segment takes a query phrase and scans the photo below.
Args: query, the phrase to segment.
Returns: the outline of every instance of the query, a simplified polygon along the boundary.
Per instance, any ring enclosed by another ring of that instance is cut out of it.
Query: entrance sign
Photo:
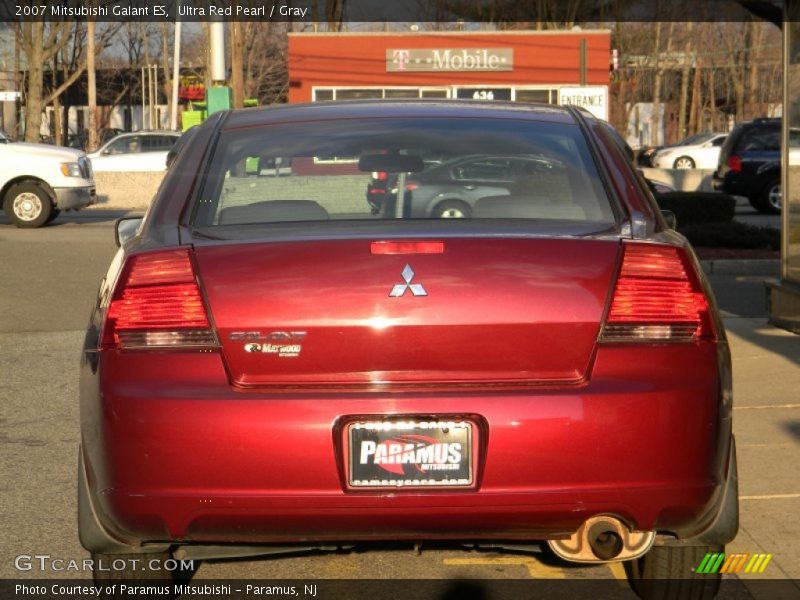
[[[608,120],[608,86],[584,86],[582,87],[561,87],[559,90],[559,105],[573,105],[582,107],[586,109],[596,117],[604,120]]]

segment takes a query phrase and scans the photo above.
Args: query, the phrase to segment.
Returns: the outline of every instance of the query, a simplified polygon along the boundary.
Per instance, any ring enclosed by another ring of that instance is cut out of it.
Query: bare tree
[[[87,52],[85,47],[81,46],[73,67],[58,84],[54,81],[51,89],[45,93],[44,84],[44,73],[46,65],[52,64],[61,51],[76,41],[82,30],[79,24],[66,21],[49,23],[35,22],[15,23],[20,51],[25,57],[28,71],[25,83],[25,141],[39,141],[43,109],[81,77],[87,66]],[[96,45],[96,51],[100,52],[108,46],[109,42],[119,28],[121,24],[108,24],[99,35]]]
[[[244,91],[248,98],[258,98],[261,104],[267,104],[285,101],[288,90],[287,53],[287,23],[253,22],[246,25],[244,32],[243,68],[244,72]]]
[[[45,104],[43,100],[43,85],[45,65],[51,62],[59,51],[69,42],[72,25],[67,22],[45,23],[41,21],[15,23],[17,36],[21,53],[26,57],[27,67],[27,74],[25,92],[25,141],[34,142],[39,140],[43,108]]]

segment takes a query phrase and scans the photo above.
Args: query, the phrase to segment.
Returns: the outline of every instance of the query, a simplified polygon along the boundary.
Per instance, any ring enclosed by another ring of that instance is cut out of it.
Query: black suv
[[[738,124],[728,136],[720,151],[718,168],[714,175],[714,187],[730,195],[746,196],[754,208],[763,213],[777,214],[781,211],[781,118],[762,118]],[[790,146],[800,145],[800,132],[793,132],[790,138]]]

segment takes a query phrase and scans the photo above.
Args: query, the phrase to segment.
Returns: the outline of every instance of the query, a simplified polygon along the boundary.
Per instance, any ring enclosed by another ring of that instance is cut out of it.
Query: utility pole
[[[178,115],[179,72],[180,66],[181,40],[181,20],[176,20],[174,32],[174,46],[173,67],[172,96],[170,122],[170,129],[174,131],[178,129],[177,119]]]
[[[233,108],[242,108],[244,104],[243,58],[243,48],[244,44],[242,27],[242,23],[234,20],[230,25],[231,65],[230,83],[232,90],[232,100]]]
[[[97,109],[96,82],[95,57],[95,21],[89,20],[87,24],[87,67],[88,89],[88,151],[95,151],[98,147],[98,137],[96,113]]]

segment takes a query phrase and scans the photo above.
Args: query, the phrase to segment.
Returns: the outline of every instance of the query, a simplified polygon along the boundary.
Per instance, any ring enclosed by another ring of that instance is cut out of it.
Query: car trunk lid
[[[578,383],[587,376],[619,256],[619,241],[578,238],[458,238],[434,244],[390,244],[388,251],[374,240],[331,240],[292,242],[215,242],[196,247],[197,266],[232,382],[240,386],[335,386],[354,387],[544,383]]]

